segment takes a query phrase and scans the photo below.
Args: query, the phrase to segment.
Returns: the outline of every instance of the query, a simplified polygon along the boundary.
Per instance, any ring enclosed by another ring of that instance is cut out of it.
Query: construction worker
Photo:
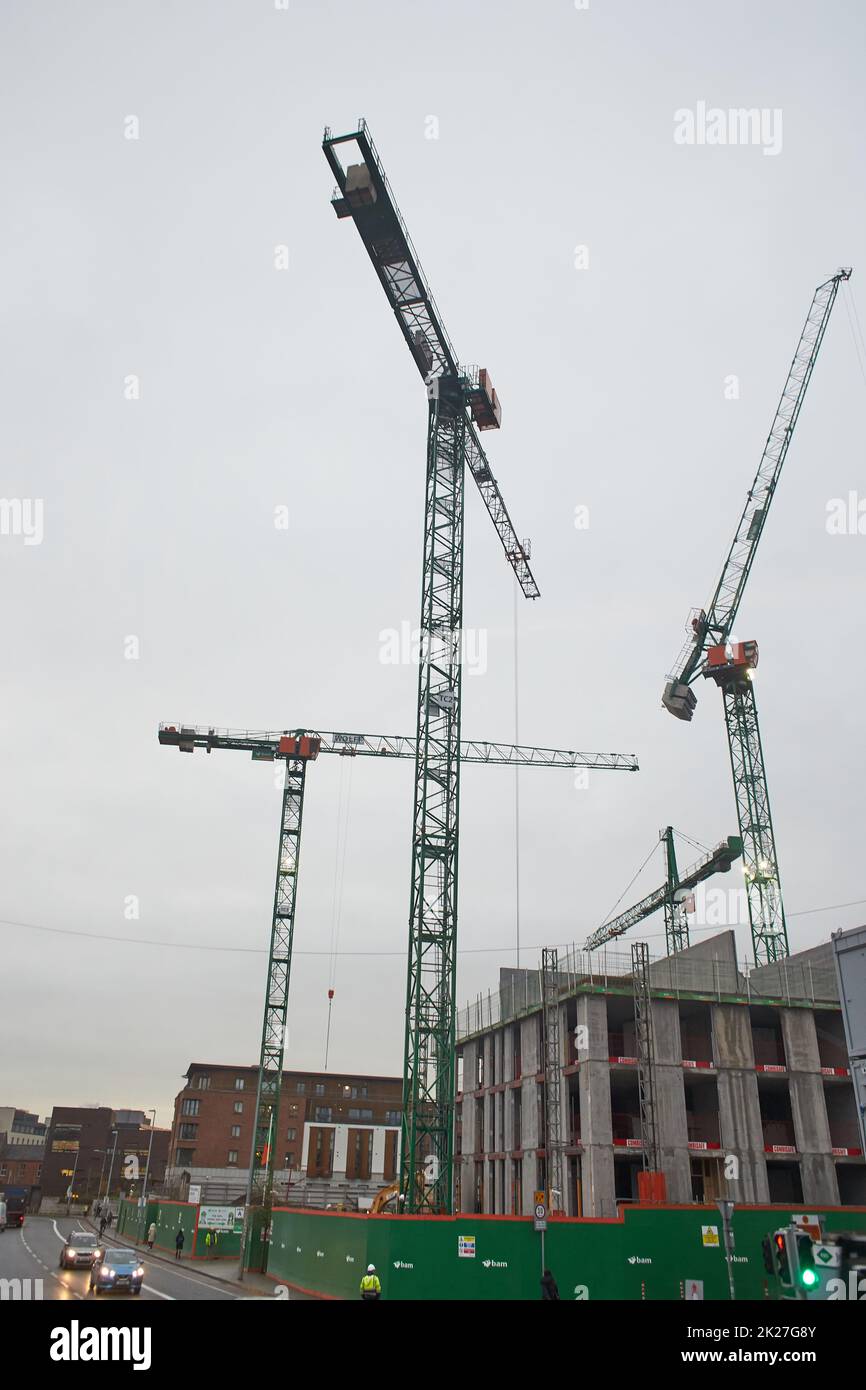
[[[381,1285],[373,1264],[369,1264],[366,1273],[362,1279],[360,1287],[361,1299],[365,1301],[378,1300],[381,1296]]]

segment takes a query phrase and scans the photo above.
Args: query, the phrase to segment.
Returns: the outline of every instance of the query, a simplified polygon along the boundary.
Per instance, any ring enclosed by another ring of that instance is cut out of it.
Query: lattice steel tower
[[[760,730],[752,680],[758,664],[758,646],[756,641],[734,641],[732,635],[736,616],[840,284],[850,278],[851,268],[842,268],[815,291],[760,462],[709,609],[694,611],[690,619],[691,635],[665,685],[662,700],[667,710],[681,720],[691,720],[697,699],[691,686],[699,674],[714,681],[721,688],[740,832],[754,956],[758,965],[788,956],[788,940]]]

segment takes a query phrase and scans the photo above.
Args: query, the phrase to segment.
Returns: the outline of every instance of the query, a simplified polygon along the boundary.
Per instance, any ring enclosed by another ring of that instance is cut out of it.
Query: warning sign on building
[[[458,1238],[458,1256],[466,1258],[474,1258],[476,1254],[476,1238],[472,1236],[459,1235]]]
[[[718,1227],[710,1225],[702,1225],[701,1230],[703,1247],[719,1247],[720,1242],[719,1237]]]

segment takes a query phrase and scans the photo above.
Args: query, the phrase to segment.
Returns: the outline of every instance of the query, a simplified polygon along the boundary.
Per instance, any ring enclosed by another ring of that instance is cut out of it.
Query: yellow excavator
[[[380,1189],[374,1196],[369,1210],[371,1215],[389,1211],[396,1212],[400,1205],[400,1183],[392,1183]]]

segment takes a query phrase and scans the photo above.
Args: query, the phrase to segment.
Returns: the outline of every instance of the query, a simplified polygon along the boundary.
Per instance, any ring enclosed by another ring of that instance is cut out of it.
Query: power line
[[[191,950],[201,952],[267,955],[268,951],[264,948],[207,944],[96,933],[67,928],[59,928],[8,919],[0,919],[0,927],[41,932],[77,938],[130,945],[140,945],[164,949]],[[796,917],[866,905],[866,898],[843,903],[825,905],[788,913],[787,917]],[[348,957],[405,957],[405,948],[393,950],[340,950],[337,955]],[[494,953],[507,954],[516,950],[513,943],[477,948],[458,948],[458,955],[490,954]],[[328,949],[318,950],[295,950],[293,954],[314,957],[330,958],[332,952]],[[724,926],[710,926],[692,929],[702,931],[725,930]],[[540,952],[549,942],[521,948]],[[555,944],[557,949],[569,949],[573,943],[566,941]],[[665,933],[653,933],[652,936],[661,936]]]

